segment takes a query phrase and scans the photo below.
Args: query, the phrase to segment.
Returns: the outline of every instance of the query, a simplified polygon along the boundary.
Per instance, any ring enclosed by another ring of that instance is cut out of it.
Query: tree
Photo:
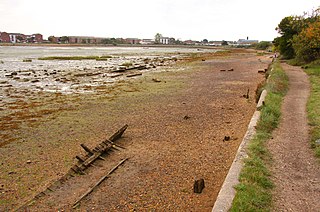
[[[259,50],[265,50],[271,46],[271,43],[267,41],[262,41],[258,43],[255,48]]]
[[[207,39],[203,39],[202,43],[207,44],[208,42],[208,40]]]
[[[228,42],[224,40],[223,40],[221,44],[223,46],[229,45],[228,44]]]
[[[293,36],[297,35],[301,30],[299,20],[292,16],[288,16],[288,17],[283,18],[276,29],[282,36],[274,40],[274,44],[280,52],[283,57],[287,59],[289,59],[294,58],[295,54],[292,44],[292,42]]]
[[[293,47],[296,53],[296,59],[301,62],[308,63],[317,59],[320,59],[320,19],[319,21],[311,23],[310,23],[308,27],[304,29],[301,33],[293,38]]]
[[[291,59],[295,57],[296,55],[295,48],[294,50],[293,43],[296,42],[292,39],[297,36],[305,29],[311,24],[316,22],[319,21],[320,10],[320,6],[317,10],[313,10],[311,14],[306,13],[306,12],[301,16],[290,16],[283,18],[276,29],[282,36],[280,37],[275,38],[273,42],[277,50],[282,54],[283,58],[287,59]]]
[[[55,37],[53,36],[49,36],[48,39],[48,41],[52,43],[55,42]]]
[[[67,36],[63,36],[60,38],[60,42],[64,43],[68,43],[69,41],[69,37]]]
[[[17,42],[22,42],[24,40],[22,36],[20,35],[19,34],[16,38]]]
[[[162,36],[162,34],[158,33],[155,35],[155,43],[158,44],[160,43],[160,40]]]

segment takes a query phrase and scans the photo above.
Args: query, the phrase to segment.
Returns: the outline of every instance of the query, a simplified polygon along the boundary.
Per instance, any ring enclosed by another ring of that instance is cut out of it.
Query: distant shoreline
[[[218,46],[206,46],[198,45],[200,46],[190,45],[143,45],[139,44],[135,45],[129,44],[120,44],[116,45],[108,44],[64,44],[46,43],[0,43],[0,46],[34,46],[53,47],[137,47],[156,48],[188,48],[207,49],[219,49],[224,48],[226,47]]]

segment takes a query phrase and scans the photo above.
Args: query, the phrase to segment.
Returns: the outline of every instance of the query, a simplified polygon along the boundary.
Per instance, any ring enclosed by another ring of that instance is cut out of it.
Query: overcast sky
[[[234,41],[240,38],[246,38],[260,40],[272,40],[279,35],[274,29],[284,17],[292,15],[301,15],[305,11],[310,11],[320,6],[319,0],[240,0],[49,0],[0,0],[0,31],[13,32],[18,32],[26,34],[41,33],[46,38],[51,35],[59,36],[68,35],[107,37],[153,38],[158,32],[165,36],[177,38],[184,40],[190,39],[197,40],[207,39],[212,40],[227,40]]]

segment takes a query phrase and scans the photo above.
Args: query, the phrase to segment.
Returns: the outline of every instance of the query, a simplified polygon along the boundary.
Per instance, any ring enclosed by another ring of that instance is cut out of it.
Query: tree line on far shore
[[[283,18],[276,29],[281,35],[281,36],[274,39],[273,43],[277,52],[278,50],[284,59],[292,59],[293,62],[297,64],[304,64],[320,60],[320,7],[317,9],[313,10],[309,13],[305,12],[303,15],[297,16],[290,16]]]

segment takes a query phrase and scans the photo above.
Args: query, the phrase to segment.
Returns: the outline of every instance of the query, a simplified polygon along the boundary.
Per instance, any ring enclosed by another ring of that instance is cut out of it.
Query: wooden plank
[[[134,73],[136,74],[132,74],[125,76],[129,78],[130,77],[141,76],[143,74],[141,73]]]
[[[87,196],[98,186],[107,178],[121,165],[130,158],[126,158],[121,161],[113,168],[104,176],[101,178],[99,180],[95,185],[86,192],[73,204],[73,208],[76,208],[79,202]]]
[[[95,154],[84,144],[79,145],[90,155],[91,155]]]
[[[120,138],[127,128],[128,126],[127,124],[125,125],[115,133],[107,140],[109,140],[113,142]]]

